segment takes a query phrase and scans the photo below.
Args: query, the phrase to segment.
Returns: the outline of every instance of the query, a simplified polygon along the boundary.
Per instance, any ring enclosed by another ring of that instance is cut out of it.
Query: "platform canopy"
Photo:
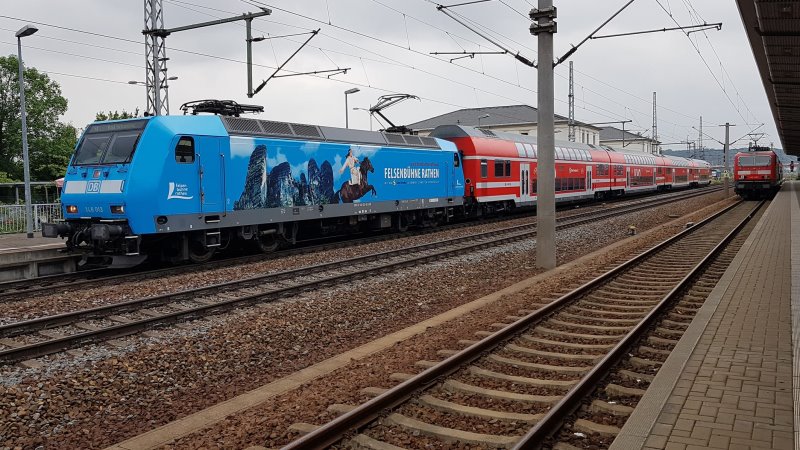
[[[800,2],[783,0],[736,0],[770,105],[783,148],[786,153],[800,156]]]

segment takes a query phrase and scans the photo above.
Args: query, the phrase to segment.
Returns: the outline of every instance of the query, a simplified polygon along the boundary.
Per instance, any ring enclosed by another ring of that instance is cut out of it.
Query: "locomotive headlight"
[[[124,205],[112,205],[110,208],[111,212],[114,214],[125,214]]]
[[[67,213],[73,214],[77,214],[78,212],[78,207],[75,205],[68,205],[66,208]]]

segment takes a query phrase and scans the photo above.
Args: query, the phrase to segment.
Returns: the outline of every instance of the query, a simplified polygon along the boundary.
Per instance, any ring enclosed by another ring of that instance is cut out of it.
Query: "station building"
[[[527,105],[511,105],[506,106],[471,108],[465,108],[407,125],[413,130],[421,135],[428,135],[439,125],[455,124],[482,128],[490,130],[536,136],[537,132],[538,114],[537,108]],[[657,142],[650,138],[638,134],[612,127],[602,127],[582,122],[575,121],[575,142],[596,145],[605,145],[617,150],[636,151],[651,153],[657,148]],[[568,140],[569,130],[569,118],[556,114],[554,125],[557,140]]]

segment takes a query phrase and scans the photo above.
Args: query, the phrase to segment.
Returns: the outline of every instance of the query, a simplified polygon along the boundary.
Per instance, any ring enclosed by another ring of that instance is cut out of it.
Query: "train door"
[[[520,202],[524,203],[532,201],[532,198],[530,190],[531,183],[530,178],[530,163],[520,163]]]
[[[224,196],[225,184],[226,180],[224,171],[225,163],[224,156],[221,151],[218,139],[210,137],[201,136],[196,138],[196,148],[198,163],[198,175],[200,190],[200,201],[201,213],[207,216],[225,213]],[[207,223],[214,219],[207,217]],[[215,219],[219,221],[219,216]]]
[[[586,165],[586,190],[589,194],[593,192],[592,179],[592,170],[591,166]]]
[[[450,184],[452,187],[452,196],[459,196],[464,195],[464,185],[462,185],[459,177],[459,173],[461,164],[460,154],[457,152],[453,154],[453,162],[450,169]]]

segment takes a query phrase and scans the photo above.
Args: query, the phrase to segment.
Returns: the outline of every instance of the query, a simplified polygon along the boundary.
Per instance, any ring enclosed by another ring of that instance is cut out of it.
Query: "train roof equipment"
[[[204,100],[197,100],[184,103],[180,108],[186,114],[196,115],[199,113],[209,113],[222,116],[231,116],[238,117],[242,114],[249,113],[260,113],[264,111],[264,106],[256,105],[241,104],[232,100],[226,100],[206,99]]]
[[[379,97],[378,102],[369,108],[370,114],[376,114],[386,121],[390,126],[381,131],[404,134],[412,134],[413,130],[404,125],[398,126],[389,120],[381,111],[389,107],[408,99],[414,99],[421,100],[417,96],[409,94],[391,94]]]

